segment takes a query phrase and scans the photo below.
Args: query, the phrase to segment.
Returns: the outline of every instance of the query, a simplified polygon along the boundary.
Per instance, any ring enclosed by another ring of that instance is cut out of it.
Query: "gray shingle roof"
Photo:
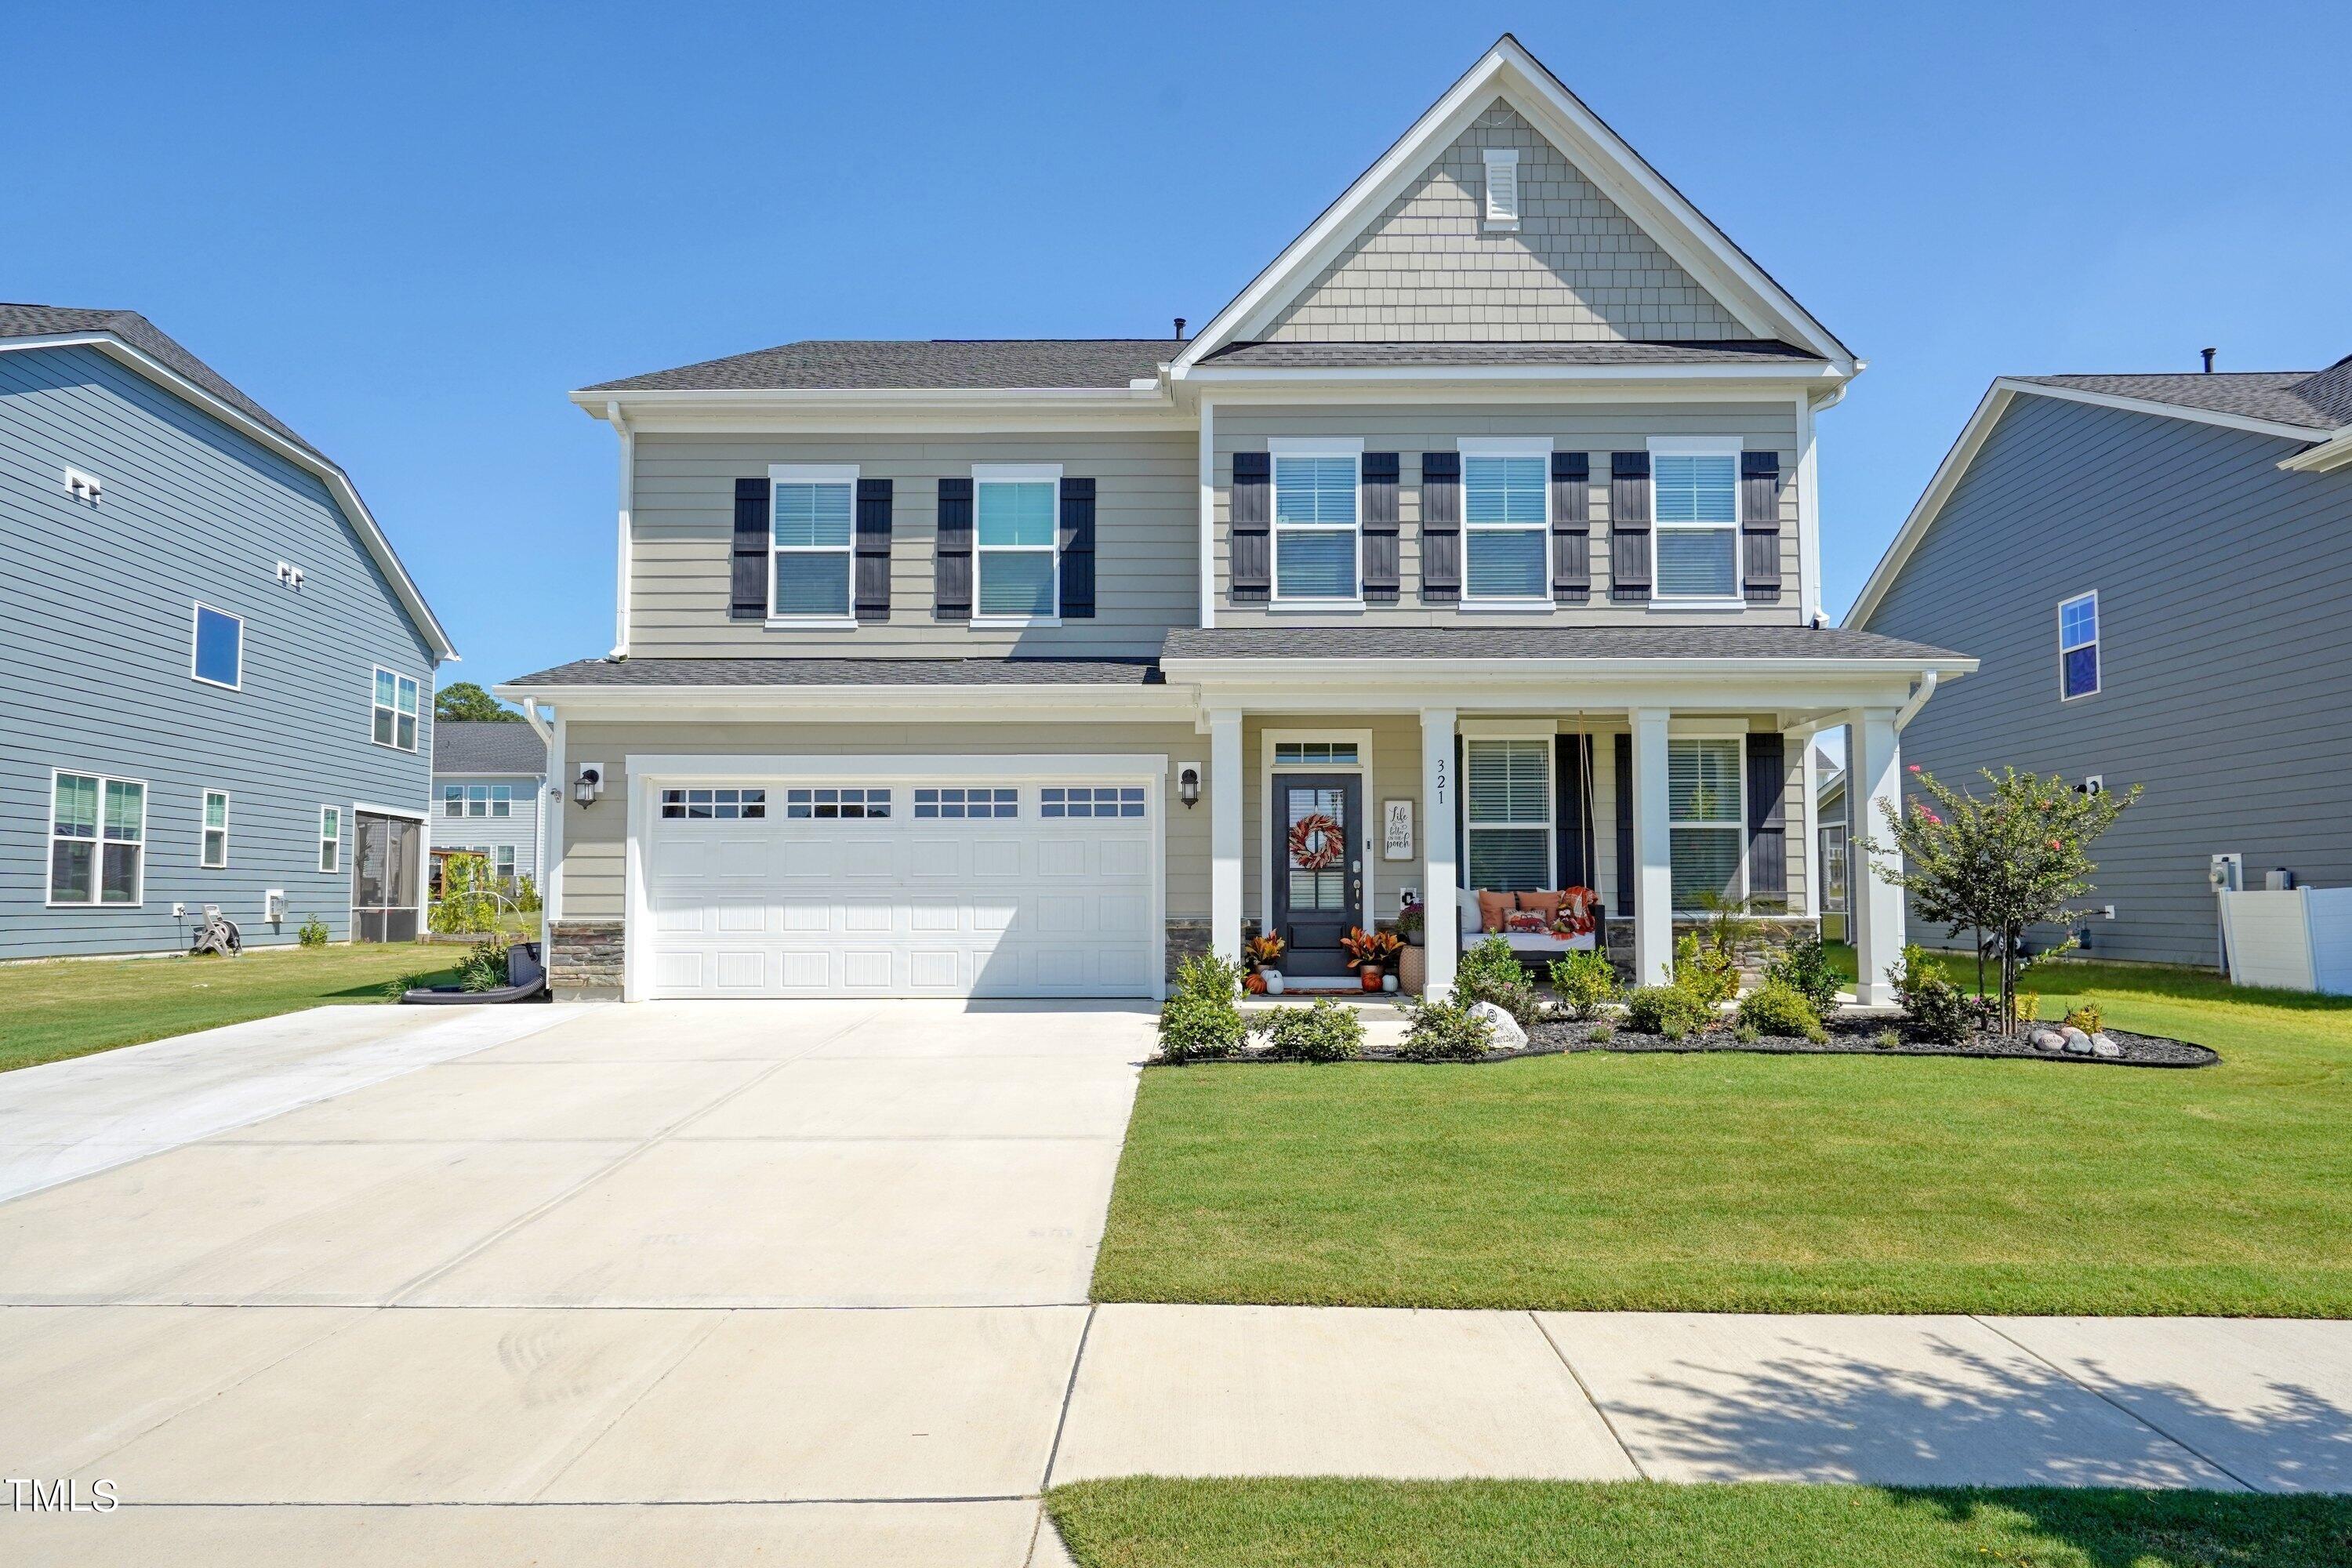
[[[278,435],[324,460],[324,454],[139,313],[131,310],[62,307],[19,303],[0,303],[0,338],[22,338],[89,331],[105,331],[112,334]]]
[[[1293,627],[1180,628],[1166,635],[1162,659],[1255,658],[1787,658],[1949,660],[1965,657],[1922,644],[1840,628],[1739,626],[1641,626],[1473,627]]]
[[[1427,367],[1546,364],[1580,365],[1714,363],[1792,360],[1820,363],[1816,356],[1775,339],[1675,342],[1265,342],[1234,343],[1202,358],[1202,366],[1247,366],[1255,368],[1333,368]]]
[[[1153,660],[1012,658],[648,658],[620,660],[585,659],[521,677],[502,685],[530,689],[555,687],[633,688],[891,685],[995,686],[1057,685],[1140,686],[1159,679]]]
[[[1181,339],[806,341],[596,384],[586,391],[737,390],[887,390],[1123,388],[1132,380],[1155,376],[1157,367],[1182,351]]]
[[[2352,421],[2352,380],[2341,374],[2346,366],[2325,372],[2190,373],[2151,374],[2074,374],[2016,377],[2020,382],[2175,405],[2179,406],[2328,430]]]
[[[527,722],[436,721],[433,727],[433,772],[436,774],[496,773],[544,773],[546,748],[536,731]]]

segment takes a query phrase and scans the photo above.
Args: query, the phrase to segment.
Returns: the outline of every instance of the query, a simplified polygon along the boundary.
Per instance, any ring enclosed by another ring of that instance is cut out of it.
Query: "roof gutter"
[[[1899,734],[1932,695],[1938,683],[1939,672],[1932,668],[1924,671],[1920,680],[1911,696],[1897,712],[1894,721],[1894,731]]]
[[[2347,426],[2319,444],[2281,462],[2278,466],[2281,469],[2321,473],[2331,472],[2352,465],[2352,426]]]
[[[615,640],[609,657],[617,659],[628,657],[631,614],[631,572],[633,549],[634,432],[617,399],[605,402],[604,417],[615,431],[618,442],[617,514],[617,566],[615,605]]]

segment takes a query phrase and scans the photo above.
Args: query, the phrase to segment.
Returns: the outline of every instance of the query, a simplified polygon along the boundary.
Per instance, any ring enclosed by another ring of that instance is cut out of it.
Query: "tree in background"
[[[436,701],[436,720],[442,721],[480,721],[521,722],[524,717],[517,710],[503,705],[478,684],[469,681],[457,681],[438,689]]]
[[[1866,843],[1880,878],[1910,892],[1914,911],[1925,921],[1947,923],[1953,936],[1967,928],[1998,934],[2000,1016],[2003,1029],[2014,1029],[2020,938],[2029,926],[2063,921],[2067,902],[2091,891],[2089,847],[2141,793],[2138,784],[2121,795],[2079,792],[2061,775],[2043,777],[2005,767],[2000,775],[1983,771],[1992,791],[1984,798],[1949,787],[1913,765],[1910,781],[1919,792],[1906,806],[1880,803],[1900,863],[1887,861],[1888,845]]]

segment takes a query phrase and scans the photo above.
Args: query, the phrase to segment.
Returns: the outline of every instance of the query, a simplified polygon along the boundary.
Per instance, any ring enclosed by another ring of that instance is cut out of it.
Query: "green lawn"
[[[58,961],[0,966],[0,1072],[325,1004],[379,1003],[384,984],[404,974],[431,971],[434,984],[454,983],[446,972],[457,950],[406,943],[251,950],[236,960],[179,957]]]
[[[1048,1494],[1048,1506],[1076,1560],[1087,1568],[1948,1568],[1989,1564],[2037,1568],[2319,1568],[2352,1561],[2352,1496],[2294,1497],[2086,1489],[1898,1490],[1847,1486],[1672,1486],[1643,1482],[1393,1482],[1341,1479],[1212,1480],[1129,1479],[1067,1485]]]
[[[1696,1310],[2352,1315],[2352,1002],[2238,989],[2191,973],[2082,963],[2034,977],[2048,1013],[2065,997],[2098,996],[2115,1025],[2211,1045],[2224,1062],[2193,1070],[2134,1069],[2031,1060],[1589,1054],[1487,1066],[1211,1066],[1147,1071],[1132,1119],[1093,1288],[1099,1300]]]

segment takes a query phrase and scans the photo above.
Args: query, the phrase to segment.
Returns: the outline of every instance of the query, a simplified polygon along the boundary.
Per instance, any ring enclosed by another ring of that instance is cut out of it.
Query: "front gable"
[[[1497,96],[1354,237],[1261,334],[1263,340],[1290,342],[1574,341],[1724,341],[1757,336],[1507,100]],[[1517,229],[1489,229],[1483,223],[1487,149],[1516,151],[1520,216]]]

